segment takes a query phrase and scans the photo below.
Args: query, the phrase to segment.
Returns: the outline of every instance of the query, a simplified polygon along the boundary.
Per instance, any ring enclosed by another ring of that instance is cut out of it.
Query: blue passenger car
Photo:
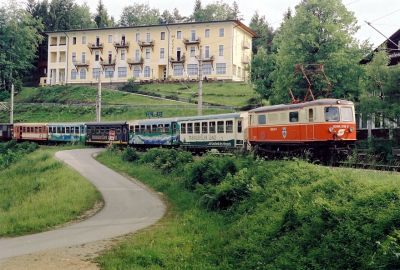
[[[48,139],[49,141],[60,142],[85,142],[86,132],[84,123],[49,123],[48,126]]]
[[[161,118],[159,119],[152,119],[136,120],[129,123],[130,133],[129,140],[129,144],[139,146],[172,146],[179,145],[179,132],[177,124],[177,118]]]

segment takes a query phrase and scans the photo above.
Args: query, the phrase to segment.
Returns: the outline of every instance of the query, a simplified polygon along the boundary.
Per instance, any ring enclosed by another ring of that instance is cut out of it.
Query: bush
[[[11,141],[9,142],[0,144],[0,168],[3,169],[8,167],[15,161],[20,159],[25,155],[34,151],[39,147],[36,143],[26,142],[18,143],[15,141]]]
[[[206,184],[216,185],[220,183],[224,179],[228,173],[232,174],[232,175],[236,173],[237,167],[232,158],[228,157],[220,157],[208,156],[203,159],[192,164],[188,167],[187,174],[187,183],[189,187],[194,187],[199,184],[202,185],[208,185]]]
[[[182,172],[184,167],[187,163],[191,163],[193,160],[191,153],[174,149],[154,148],[147,151],[141,158],[141,162],[146,163],[150,163],[154,167],[161,170],[164,173],[169,173],[173,171],[178,172]]]
[[[130,78],[127,83],[120,87],[119,90],[129,92],[133,92],[131,93],[137,92],[139,91],[140,85],[139,83],[135,82],[135,78]]]
[[[123,151],[122,156],[122,158],[124,161],[133,162],[138,160],[139,159],[139,155],[138,154],[133,148],[129,147],[128,147]]]

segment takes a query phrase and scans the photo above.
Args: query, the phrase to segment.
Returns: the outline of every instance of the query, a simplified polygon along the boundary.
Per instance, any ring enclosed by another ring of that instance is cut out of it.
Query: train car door
[[[315,138],[314,130],[315,112],[315,108],[307,108],[307,121],[306,127],[307,125],[306,132],[306,140],[314,140]]]

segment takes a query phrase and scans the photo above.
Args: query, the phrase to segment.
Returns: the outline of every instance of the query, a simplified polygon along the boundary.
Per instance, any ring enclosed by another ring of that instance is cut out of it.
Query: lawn
[[[168,215],[157,225],[133,235],[99,257],[98,262],[103,269],[292,269],[399,269],[400,237],[400,174],[346,169],[333,169],[309,164],[303,161],[271,161],[255,160],[249,157],[216,157],[202,156],[185,165],[181,163],[182,157],[171,150],[154,149],[151,154],[143,154],[137,162],[122,161],[122,154],[117,151],[104,152],[97,159],[115,170],[126,173],[164,194],[170,205]]]
[[[100,193],[84,178],[78,173],[59,161],[55,160],[53,156],[56,151],[70,148],[72,147],[43,147],[29,154],[22,155],[6,168],[1,170],[0,179],[0,236],[13,236],[33,233],[47,230],[75,219],[85,212],[93,207],[95,203],[101,199]],[[14,152],[10,149],[10,155]],[[2,156],[7,155],[3,153]]]

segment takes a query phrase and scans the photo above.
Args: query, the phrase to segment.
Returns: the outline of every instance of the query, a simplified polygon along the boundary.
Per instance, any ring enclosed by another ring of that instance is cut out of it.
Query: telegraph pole
[[[202,115],[202,102],[203,104],[202,95],[202,89],[203,75],[202,50],[202,46],[200,46],[198,62],[199,62],[199,73],[198,71],[199,76],[198,93],[198,114],[199,116]]]
[[[13,124],[13,120],[14,106],[14,85],[12,82],[11,87],[11,91],[10,106],[10,124]]]
[[[98,84],[98,86],[96,98],[96,122],[101,122],[101,86],[102,88],[101,81],[101,71],[99,71]]]

